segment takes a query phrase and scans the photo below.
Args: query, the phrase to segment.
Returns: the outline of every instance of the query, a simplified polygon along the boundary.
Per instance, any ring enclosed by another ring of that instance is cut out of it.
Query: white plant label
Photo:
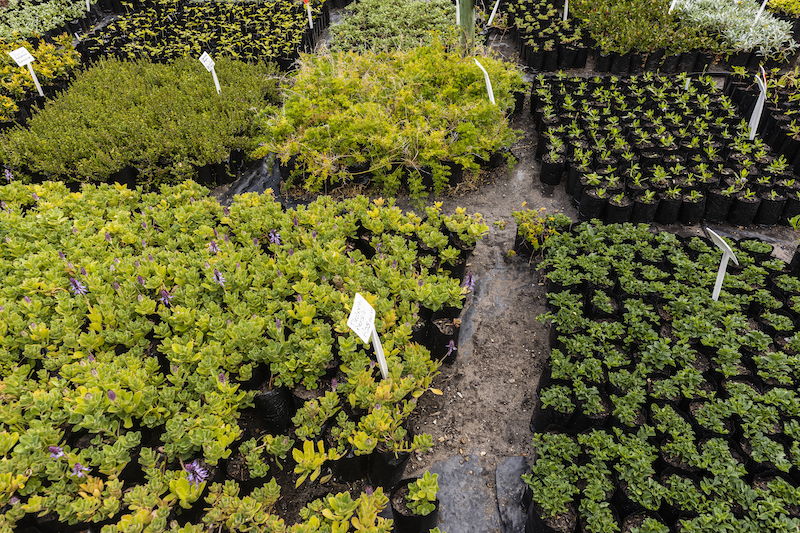
[[[8,53],[20,67],[27,66],[32,79],[39,95],[43,97],[44,95],[38,79],[32,66],[32,62],[36,60],[25,47],[21,47]]]
[[[569,4],[569,0],[565,0],[563,15],[563,21],[566,21],[568,17]]]
[[[753,24],[754,27],[758,22],[767,4],[768,0],[764,0],[760,8],[755,17]]]
[[[758,129],[763,109],[767,94],[767,84],[766,75],[763,67],[761,67],[762,75],[755,78],[760,90],[754,109],[749,121],[749,127],[750,131],[749,136],[750,141],[754,139]]]
[[[212,74],[212,78],[214,82],[217,93],[220,94],[221,88],[215,70],[215,62],[207,52],[204,52],[199,59],[201,63],[206,69],[208,71]]]
[[[312,12],[309,0],[303,0],[306,6],[309,24],[310,29],[314,30],[313,29],[313,23]]]
[[[691,82],[691,78],[687,78],[686,82],[685,83],[684,90],[687,91],[688,91]]]
[[[90,12],[91,10],[90,4],[90,0],[86,0],[86,4],[87,12]]]
[[[491,25],[494,18],[499,7],[500,0],[497,0],[492,11],[489,20],[488,18],[487,26]]]
[[[26,66],[36,60],[25,47],[21,47],[8,53],[20,67]]]
[[[460,5],[459,0],[456,0],[456,7],[455,11],[456,25],[460,27]],[[489,20],[489,24],[491,24],[491,17]]]
[[[388,378],[388,369],[381,343],[374,325],[375,311],[373,307],[358,293],[356,293],[352,309],[348,319],[347,324],[358,336],[363,342],[367,343],[371,340],[376,353],[376,357],[383,377],[384,379]]]
[[[476,58],[474,58],[475,62],[482,71],[484,75],[485,81],[490,102],[494,105],[497,105],[494,98],[493,91],[490,79],[488,73],[485,69]]]
[[[669,8],[668,13],[670,13],[672,12],[674,8],[677,3],[677,0],[672,0],[672,1]]]
[[[726,272],[729,259],[733,259],[734,263],[738,266],[738,261],[736,258],[734,253],[730,247],[719,235],[709,228],[704,228],[712,240],[723,252],[712,296],[713,301],[718,301],[719,295]]]

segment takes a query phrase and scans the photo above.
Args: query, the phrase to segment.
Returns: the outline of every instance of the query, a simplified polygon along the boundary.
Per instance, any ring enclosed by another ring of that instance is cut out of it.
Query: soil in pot
[[[406,499],[409,493],[409,485],[417,480],[417,478],[409,478],[399,481],[392,491],[390,497],[390,503],[392,510],[394,522],[394,529],[395,533],[425,533],[437,526],[438,521],[439,505],[438,499],[434,502],[435,508],[430,514],[422,516],[415,514],[407,505]]]
[[[529,506],[525,529],[525,533],[571,533],[575,531],[577,526],[577,512],[573,504],[568,504],[566,511],[553,517],[546,517],[541,509],[535,504]]]
[[[731,225],[744,226],[751,225],[760,207],[761,198],[756,195],[749,197],[742,191],[734,198],[730,213],[728,215],[728,221]]]

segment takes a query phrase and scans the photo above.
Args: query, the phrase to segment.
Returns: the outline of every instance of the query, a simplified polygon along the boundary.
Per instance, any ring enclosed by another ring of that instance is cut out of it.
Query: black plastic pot
[[[697,224],[702,221],[705,210],[706,199],[704,195],[699,201],[691,201],[689,196],[685,195],[682,200],[679,218],[680,224],[691,225]]]
[[[641,197],[634,199],[634,208],[632,213],[631,222],[638,224],[639,223],[652,223],[654,219],[659,206],[660,200],[657,198],[649,203],[642,202]]]
[[[456,360],[460,328],[452,318],[436,318],[431,322],[428,332],[428,341],[426,345],[429,349],[431,353],[431,359],[440,360],[446,364],[451,364]]]
[[[581,220],[602,219],[604,210],[606,205],[606,198],[598,195],[597,189],[592,188],[588,189],[584,189],[581,195],[579,207],[579,217]]]
[[[604,55],[598,51],[595,55],[595,70],[598,72],[607,72],[610,70],[612,59],[612,54]]]
[[[575,531],[577,527],[577,513],[573,504],[567,504],[568,511],[562,515],[558,515],[551,520],[539,515],[536,504],[531,504],[528,508],[527,518],[525,528],[525,533],[571,533]],[[554,525],[550,525],[558,523],[564,526],[557,529]]]
[[[613,53],[610,69],[611,73],[618,76],[627,76],[630,70],[631,58],[631,53],[630,52],[623,54]]]
[[[761,199],[757,196],[750,198],[745,198],[744,193],[740,193],[734,198],[732,207],[727,220],[730,224],[740,226],[746,226],[751,225],[760,207]]]
[[[332,474],[337,479],[346,482],[353,482],[366,477],[368,472],[369,455],[356,455],[352,450],[348,450],[346,453],[332,464]]]
[[[565,161],[563,156],[555,160],[551,159],[549,152],[542,157],[542,166],[540,176],[540,181],[547,185],[558,185],[561,181],[565,166]]]
[[[680,55],[669,55],[664,57],[659,70],[660,72],[666,74],[671,74],[675,73],[679,62],[681,57]]]
[[[626,196],[619,205],[609,200],[609,201],[606,207],[606,213],[604,221],[606,224],[623,223],[631,221],[635,204],[633,200]]]
[[[402,452],[395,453],[375,450],[369,457],[368,466],[368,479],[373,487],[382,487],[388,491],[398,483],[402,478],[406,465],[410,458],[410,453]]]
[[[390,494],[390,501],[394,523],[394,533],[425,533],[437,526],[439,510],[439,499],[434,502],[435,509],[427,515],[422,516],[409,513],[405,513],[396,500],[402,498],[404,490],[412,483],[418,480],[415,478],[406,478],[398,482],[392,490]]]
[[[662,196],[658,209],[655,216],[655,222],[667,225],[676,223],[680,212],[682,201],[681,197],[675,198],[670,198],[666,196]]]
[[[290,425],[295,412],[292,395],[288,388],[284,387],[277,388],[257,393],[254,399],[254,403],[257,410],[270,431],[280,433],[287,429]]]
[[[706,206],[705,219],[710,222],[722,223],[726,220],[730,211],[733,201],[733,197],[723,194],[721,189],[713,188],[708,191]]]
[[[761,200],[760,205],[753,221],[754,224],[763,225],[773,225],[778,224],[784,211],[788,199],[784,195],[779,195],[774,198],[767,192],[759,193]]]

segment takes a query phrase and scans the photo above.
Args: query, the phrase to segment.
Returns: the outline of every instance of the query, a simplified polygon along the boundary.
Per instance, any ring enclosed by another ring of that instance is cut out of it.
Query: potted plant
[[[424,533],[435,527],[438,521],[438,514],[439,502],[436,496],[439,489],[438,484],[438,474],[432,474],[428,470],[419,478],[410,478],[402,480],[392,489],[390,500],[394,517],[395,529],[398,533]]]

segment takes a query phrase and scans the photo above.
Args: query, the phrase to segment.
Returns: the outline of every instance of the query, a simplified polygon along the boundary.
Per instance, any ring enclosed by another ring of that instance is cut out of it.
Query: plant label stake
[[[311,8],[309,0],[303,0],[304,4],[305,4],[308,16],[309,25],[310,29],[314,29],[313,25],[313,21]]]
[[[18,66],[22,67],[27,66],[38,93],[42,98],[44,95],[37,77],[32,66],[32,62],[36,60],[25,47],[21,47],[8,53],[17,64]]]
[[[759,124],[767,94],[767,84],[766,75],[762,66],[761,68],[762,72],[762,76],[756,76],[756,81],[760,89],[760,93],[758,97],[752,114],[749,123],[750,132],[749,135],[749,139],[753,140],[756,134]]]
[[[490,79],[488,73],[485,69],[476,58],[474,58],[475,62],[482,71],[484,75],[485,81],[490,102],[494,105],[497,105],[494,98],[493,91]]]
[[[456,0],[456,11],[455,15],[456,19],[456,25],[460,27],[460,9],[459,0]],[[489,24],[491,24],[491,16],[488,23]]]
[[[754,27],[757,24],[765,8],[768,1],[769,0],[764,0],[759,10],[756,15],[753,24]]]
[[[487,26],[491,25],[499,6],[500,0],[497,0],[492,11],[489,20],[488,18]]]
[[[685,91],[688,91],[689,87],[690,87],[691,79],[690,77],[687,77],[684,88]]]
[[[215,71],[215,62],[206,51],[198,58],[203,65],[212,75],[216,90],[219,95],[221,91],[220,85]]]
[[[668,13],[670,13],[672,12],[674,8],[677,3],[677,0],[672,0],[672,1],[669,8]]]
[[[568,17],[569,4],[569,0],[565,0],[564,6],[563,17],[563,21],[566,21]]]
[[[723,252],[712,296],[713,301],[718,301],[720,291],[725,275],[729,259],[732,259],[737,266],[739,264],[734,253],[730,247],[719,235],[709,228],[706,227],[705,230],[712,240]]]
[[[352,309],[348,319],[347,324],[359,337],[363,342],[368,343],[371,339],[381,373],[384,379],[388,379],[388,369],[383,349],[374,325],[375,311],[373,307],[358,293],[356,293]]]

